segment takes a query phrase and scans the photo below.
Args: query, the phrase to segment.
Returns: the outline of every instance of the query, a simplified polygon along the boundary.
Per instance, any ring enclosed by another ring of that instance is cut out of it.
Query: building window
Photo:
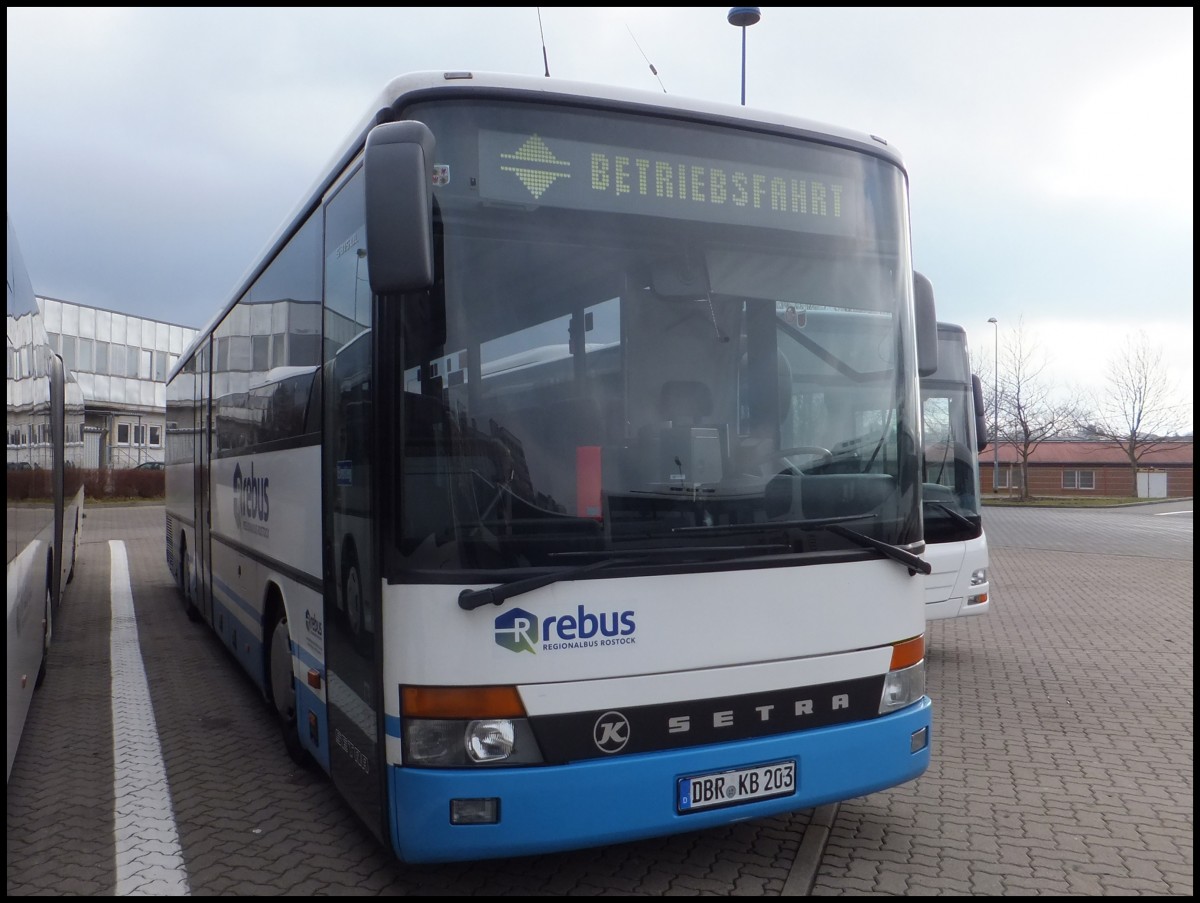
[[[1090,490],[1095,489],[1095,471],[1074,471],[1068,470],[1063,472],[1062,481],[1062,488],[1067,489]]]
[[[146,427],[139,424],[134,427],[133,432],[133,444],[140,447],[146,445]]]
[[[117,426],[116,445],[130,445],[131,424],[127,423],[119,423]]]
[[[61,355],[63,359],[64,366],[71,371],[78,370],[76,356],[76,337],[65,335],[62,338],[62,348]]]
[[[162,434],[161,427],[157,426],[149,426],[149,442],[150,446],[157,448],[161,447],[162,443]]]
[[[269,352],[270,340],[270,336],[264,335],[252,336],[252,370],[259,372],[266,372],[270,367]]]
[[[77,369],[82,372],[94,372],[94,361],[93,357],[94,345],[93,339],[81,338],[78,340],[77,353]]]

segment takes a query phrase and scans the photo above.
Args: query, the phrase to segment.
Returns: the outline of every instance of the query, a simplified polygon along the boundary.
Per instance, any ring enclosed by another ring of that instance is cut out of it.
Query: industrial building
[[[36,301],[50,342],[82,390],[84,407],[82,467],[121,469],[164,460],[166,425],[166,377],[180,355],[197,333],[198,329],[40,296]]]

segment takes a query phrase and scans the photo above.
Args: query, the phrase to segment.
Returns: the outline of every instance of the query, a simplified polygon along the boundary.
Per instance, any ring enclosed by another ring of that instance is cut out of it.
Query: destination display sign
[[[863,185],[839,176],[680,154],[494,130],[479,131],[479,194],[485,200],[528,205],[643,215],[774,228],[834,235],[860,235],[864,208]]]

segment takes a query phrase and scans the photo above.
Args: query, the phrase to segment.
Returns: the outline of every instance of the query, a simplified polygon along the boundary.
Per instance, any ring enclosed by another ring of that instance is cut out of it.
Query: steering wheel
[[[821,466],[829,463],[834,459],[831,451],[825,448],[817,446],[798,446],[781,449],[772,455],[772,460],[782,460],[787,466],[788,470],[794,473],[799,473],[805,469],[798,466],[789,458],[793,455],[805,455],[812,456],[815,460],[808,463],[808,467]]]

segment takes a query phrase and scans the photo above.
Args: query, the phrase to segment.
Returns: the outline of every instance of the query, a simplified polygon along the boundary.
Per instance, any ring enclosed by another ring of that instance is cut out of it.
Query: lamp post
[[[745,79],[746,57],[746,27],[755,24],[762,18],[760,8],[752,7],[736,7],[730,9],[727,16],[728,21],[731,25],[742,28],[741,91],[741,105],[745,106]]]
[[[998,486],[998,473],[999,469],[998,456],[999,439],[998,434],[998,370],[999,366],[998,355],[998,318],[992,317],[987,321],[994,326],[994,372],[993,429],[992,441],[993,453],[993,493],[995,493]]]

